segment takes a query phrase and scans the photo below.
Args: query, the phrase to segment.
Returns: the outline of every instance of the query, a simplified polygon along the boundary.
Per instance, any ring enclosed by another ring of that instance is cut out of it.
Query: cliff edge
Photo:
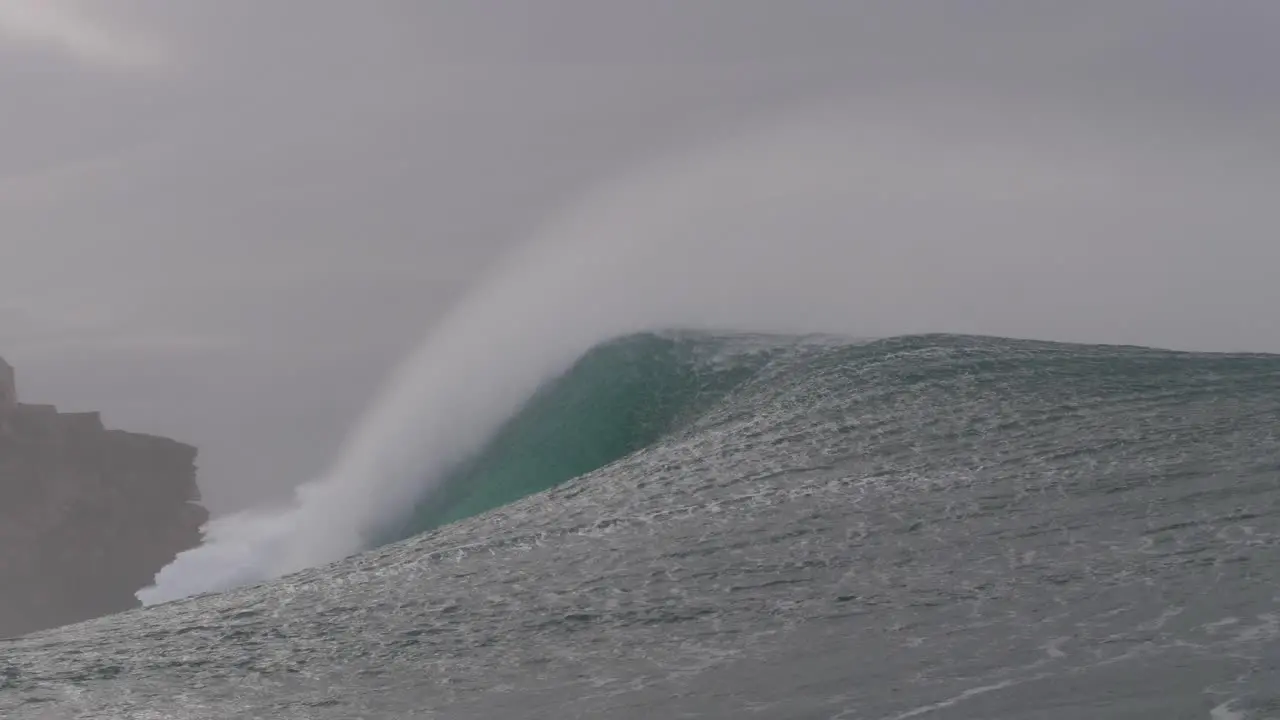
[[[0,359],[0,639],[138,607],[134,593],[151,582],[156,572],[181,552],[200,543],[200,528],[209,515],[201,505],[195,480],[197,448],[166,438],[106,429],[98,413],[62,413],[52,406],[18,403],[12,368]]]

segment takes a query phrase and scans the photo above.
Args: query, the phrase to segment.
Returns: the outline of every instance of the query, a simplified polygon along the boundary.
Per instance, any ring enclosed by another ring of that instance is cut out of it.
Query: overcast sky
[[[212,509],[227,510],[276,496],[319,471],[382,379],[502,252],[581,212],[599,193],[640,172],[648,186],[677,188],[699,235],[742,229],[760,247],[797,247],[785,282],[760,295],[784,306],[808,271],[830,289],[844,264],[872,267],[885,288],[951,288],[897,299],[903,313],[829,329],[998,331],[1104,342],[1147,342],[1194,349],[1280,351],[1280,221],[1280,4],[1272,0],[1092,2],[701,0],[491,2],[190,0],[0,0],[0,353],[17,366],[23,400],[103,411],[110,426],[169,435],[201,447],[201,483]],[[985,325],[978,320],[1020,303],[1007,295],[1014,274],[1057,286],[1055,304]],[[767,176],[744,194],[760,222],[726,223],[736,204],[703,188],[746,175]],[[824,182],[847,188],[850,165],[858,165],[884,197],[855,215],[847,194],[812,192]],[[820,330],[842,296],[830,290],[792,308]],[[634,223],[615,211],[618,224],[655,222],[674,205],[656,201]],[[746,255],[735,271],[750,279],[749,262],[786,260],[772,251]],[[967,275],[924,262],[943,247]],[[1001,206],[967,227],[970,205]],[[982,295],[987,267],[1006,274]],[[761,302],[760,317],[787,324]],[[1122,246],[1104,267],[1091,260]],[[1047,272],[1049,256],[1071,272]],[[954,311],[963,284],[967,311]]]

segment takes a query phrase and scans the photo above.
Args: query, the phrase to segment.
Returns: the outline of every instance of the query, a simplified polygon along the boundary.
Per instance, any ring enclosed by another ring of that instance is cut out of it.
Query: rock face
[[[121,611],[138,606],[134,593],[151,582],[156,572],[182,551],[200,543],[200,528],[209,515],[200,504],[195,479],[196,448],[170,439],[106,429],[98,413],[60,413],[53,406],[18,404],[12,369],[0,359],[0,637],[8,637]]]

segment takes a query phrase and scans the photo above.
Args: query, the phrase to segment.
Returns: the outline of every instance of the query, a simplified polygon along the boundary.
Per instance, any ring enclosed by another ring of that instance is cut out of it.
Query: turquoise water
[[[600,346],[546,386],[479,451],[354,557],[266,584],[160,606],[0,644],[0,717],[323,718],[973,718],[1280,718],[1280,356],[1190,353],[942,335],[853,342],[833,338],[671,333],[628,337]]]
[[[517,415],[509,420],[476,456],[448,474],[448,478],[416,507],[412,515],[378,541],[398,540],[508,503],[592,471],[650,445],[677,429],[685,426],[756,374],[777,351],[777,347],[748,350],[741,340],[694,334],[645,335],[627,337],[593,349],[562,376],[542,387]]]

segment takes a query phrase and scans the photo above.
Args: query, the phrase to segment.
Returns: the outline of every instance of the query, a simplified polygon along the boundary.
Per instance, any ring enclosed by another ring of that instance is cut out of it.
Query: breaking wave
[[[1262,296],[1271,289],[1269,245],[1232,242],[1232,226],[1251,206],[1222,217],[1220,227],[1197,215],[1195,225],[1225,244],[1213,264],[1196,263],[1174,243],[1157,253],[1149,239],[1185,236],[1187,214],[1167,211],[1137,214],[1114,187],[1117,177],[1139,184],[1177,176],[1186,197],[1230,191],[1187,156],[1183,173],[1170,173],[1168,162],[1144,164],[1141,147],[1103,144],[1086,153],[1061,133],[1028,120],[1021,134],[1007,132],[1008,117],[963,144],[945,138],[927,112],[913,129],[837,110],[795,117],[705,149],[669,158],[592,193],[502,263],[430,331],[423,346],[395,373],[323,476],[300,487],[289,505],[220,517],[207,524],[204,544],[177,557],[139,597],[148,604],[269,579],[347,556],[374,543],[508,500],[517,492],[471,486],[466,477],[511,475],[536,488],[604,462],[678,423],[683,405],[650,409],[612,374],[644,366],[643,353],[683,353],[679,341],[654,335],[601,345],[609,339],[674,327],[792,333],[829,332],[861,337],[944,332],[1096,342],[1248,349],[1275,320]],[[539,446],[540,422],[520,423],[544,403],[567,402],[574,385],[591,379],[617,396],[597,408],[591,445],[565,439],[554,459],[511,448]],[[483,452],[499,431],[510,435],[505,457]],[[677,372],[659,382],[693,382]]]

